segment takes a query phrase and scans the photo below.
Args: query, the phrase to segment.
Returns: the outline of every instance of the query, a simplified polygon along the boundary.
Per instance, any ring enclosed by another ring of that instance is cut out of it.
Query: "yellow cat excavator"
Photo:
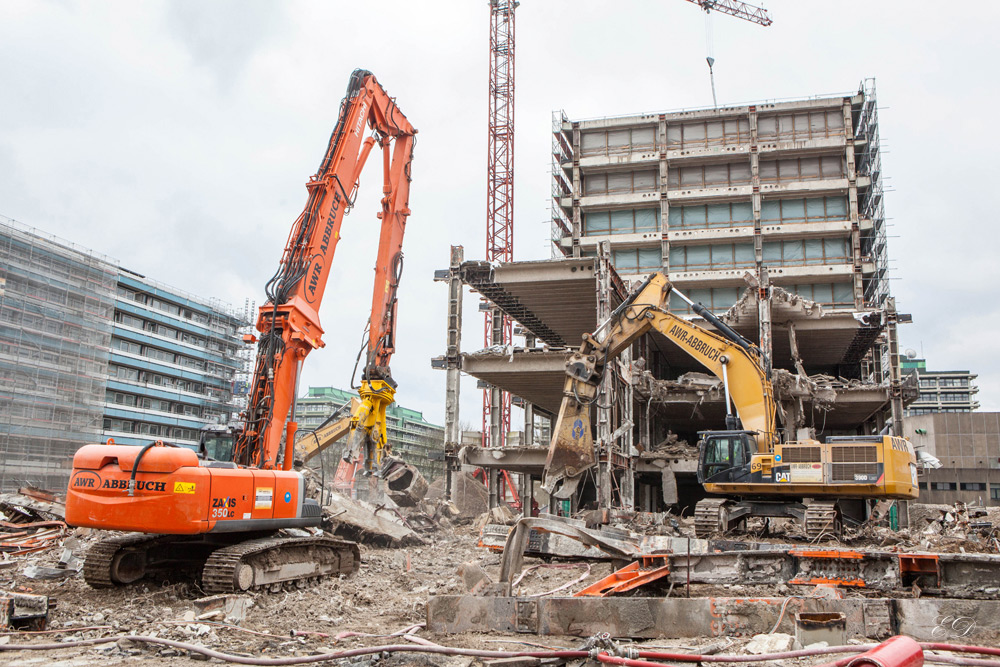
[[[861,521],[865,503],[848,501],[917,498],[918,492],[915,450],[906,439],[889,435],[828,437],[825,442],[810,440],[781,443],[776,426],[772,384],[764,369],[760,350],[708,311],[676,290],[663,273],[651,274],[594,334],[585,334],[583,344],[567,361],[564,394],[545,466],[543,488],[560,499],[573,495],[585,472],[597,462],[589,417],[606,366],[642,335],[654,329],[723,381],[726,398],[726,430],[701,432],[697,478],[711,496],[697,503],[695,513],[696,536],[704,537],[718,530],[731,530],[750,517],[782,517],[799,521],[810,540],[826,533],[839,534],[845,515]],[[670,295],[674,293],[717,330],[711,332],[667,310]]]

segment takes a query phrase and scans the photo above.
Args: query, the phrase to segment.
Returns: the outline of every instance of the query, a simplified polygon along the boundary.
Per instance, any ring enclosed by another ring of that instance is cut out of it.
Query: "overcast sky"
[[[444,373],[430,370],[430,358],[444,353],[446,288],[431,281],[434,269],[447,268],[450,244],[464,244],[468,260],[484,257],[489,9],[486,0],[345,2],[236,0],[118,1],[0,0],[0,214],[119,259],[122,265],[164,283],[240,306],[248,299],[263,302],[263,286],[277,266],[289,229],[307,199],[304,184],[322,157],[351,70],[362,66],[375,74],[419,131],[414,163],[394,371],[400,404],[423,411],[428,421],[443,423]],[[854,91],[866,76],[877,80],[886,179],[893,294],[915,323],[901,328],[902,347],[922,352],[932,369],[969,369],[979,374],[981,409],[1000,410],[1000,358],[991,354],[1000,324],[1000,308],[994,291],[1000,276],[988,196],[998,182],[995,135],[988,128],[1000,102],[995,79],[1000,3],[980,3],[957,10],[935,1],[901,2],[772,0],[766,4],[776,22],[768,29],[718,14],[711,20],[719,103],[726,104]],[[681,0],[523,0],[517,12],[515,259],[548,258],[549,144],[552,110],[563,109],[573,119],[710,105],[706,22],[699,8]],[[303,384],[347,387],[370,303],[381,179],[377,164],[363,174],[358,204],[345,221],[321,313],[327,347],[309,356]],[[482,340],[481,317],[472,298],[466,300],[464,350],[478,349]],[[462,421],[478,428],[481,397],[471,377],[463,380]]]

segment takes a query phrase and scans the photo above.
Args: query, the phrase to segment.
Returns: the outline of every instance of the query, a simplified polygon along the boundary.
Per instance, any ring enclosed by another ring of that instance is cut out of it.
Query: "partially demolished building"
[[[665,271],[677,288],[760,346],[773,375],[780,420],[788,438],[872,433],[890,420],[900,434],[904,400],[917,393],[900,378],[896,326],[900,319],[889,289],[875,82],[865,81],[856,94],[723,108],[572,121],[562,111],[554,115],[552,142],[552,260],[493,265],[452,256],[449,343],[460,340],[454,284],[464,283],[516,320],[526,336],[523,348],[461,354],[454,343],[441,363],[457,379],[458,368],[527,401],[526,433],[538,417],[559,411],[566,354],[626,297],[630,284],[653,271]],[[595,441],[602,461],[590,490],[597,498],[580,497],[575,502],[648,510],[695,499],[701,490],[694,481],[696,432],[722,426],[726,407],[720,383],[658,333],[646,336],[616,364],[597,404]],[[532,443],[529,436],[523,447],[493,453],[465,447],[461,458],[466,464],[499,467],[537,477],[542,471],[545,443]],[[448,420],[456,404],[457,381],[449,380]],[[454,428],[446,424],[446,441],[459,443]],[[671,308],[684,313],[687,305],[678,299]]]

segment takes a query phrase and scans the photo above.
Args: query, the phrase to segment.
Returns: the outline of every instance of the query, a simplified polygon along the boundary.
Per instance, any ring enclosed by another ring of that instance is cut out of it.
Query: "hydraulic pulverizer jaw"
[[[588,334],[584,334],[585,342],[582,351],[573,352],[566,365],[566,378],[562,403],[545,464],[542,486],[544,490],[557,498],[564,499],[570,498],[576,491],[586,471],[597,463],[591,428],[590,410],[597,398],[603,363],[603,346]]]

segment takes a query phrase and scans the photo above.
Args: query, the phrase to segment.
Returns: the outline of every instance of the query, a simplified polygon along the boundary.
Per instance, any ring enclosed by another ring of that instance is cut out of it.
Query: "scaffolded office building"
[[[26,483],[54,489],[65,486],[73,452],[83,444],[99,440],[101,434],[117,267],[111,259],[29,228],[7,218],[0,218],[0,489],[10,490]]]
[[[0,489],[9,490],[28,483],[57,491],[66,487],[74,452],[82,445],[112,438],[122,444],[143,444],[157,440],[196,448],[201,427],[208,423],[227,422],[240,408],[233,394],[233,379],[247,367],[237,329],[248,322],[218,301],[194,297],[121,268],[116,261],[0,217]]]

